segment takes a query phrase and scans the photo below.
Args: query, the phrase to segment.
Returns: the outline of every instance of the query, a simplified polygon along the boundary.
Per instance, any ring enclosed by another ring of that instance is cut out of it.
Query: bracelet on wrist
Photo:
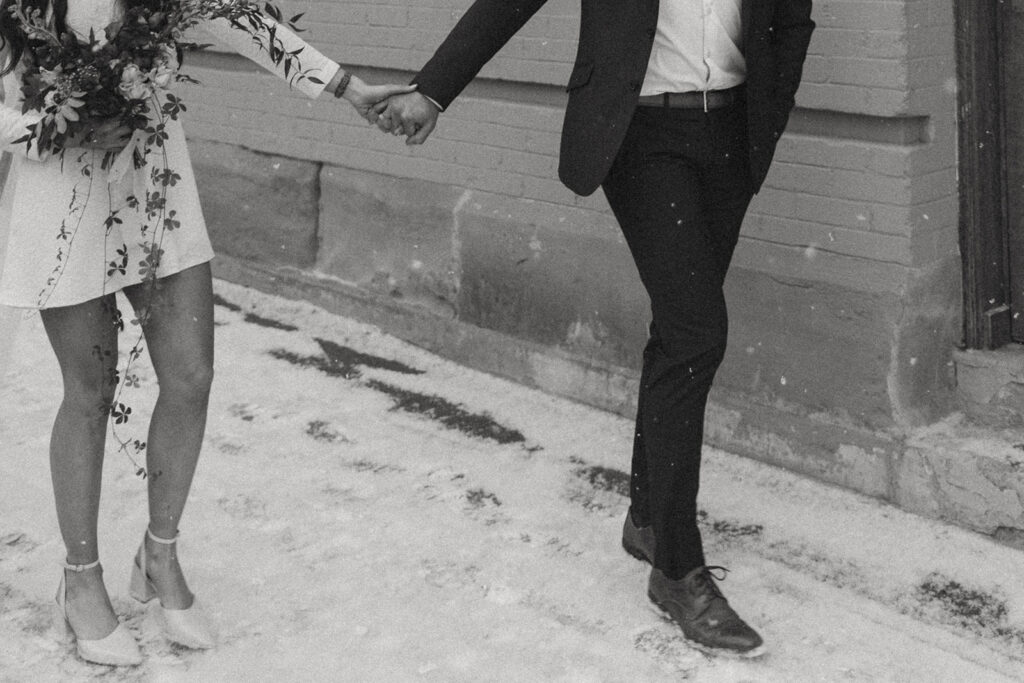
[[[336,98],[341,98],[347,89],[352,77],[351,73],[346,72],[339,81],[333,93]]]

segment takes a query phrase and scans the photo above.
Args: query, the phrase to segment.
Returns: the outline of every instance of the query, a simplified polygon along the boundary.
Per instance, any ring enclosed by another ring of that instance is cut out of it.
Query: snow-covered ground
[[[693,649],[647,605],[647,568],[619,547],[632,424],[626,420],[457,366],[361,325],[311,307],[218,282],[217,373],[206,446],[182,530],[182,558],[193,587],[221,624],[222,642],[216,651],[195,652],[167,645],[151,616],[126,596],[129,561],[145,526],[145,485],[123,455],[108,456],[101,524],[101,552],[115,605],[142,642],[147,662],[136,670],[87,665],[49,635],[49,609],[62,557],[46,466],[48,431],[60,394],[59,375],[36,316],[20,321],[0,388],[0,681],[134,680],[157,681],[722,681],[873,681],[972,682],[1024,680],[1024,555],[978,536],[718,451],[707,450],[701,499],[709,562],[731,568],[722,588],[735,606],[765,636],[770,654],[755,662],[710,657]],[[129,393],[137,436],[156,391],[151,371],[144,368],[142,387]]]

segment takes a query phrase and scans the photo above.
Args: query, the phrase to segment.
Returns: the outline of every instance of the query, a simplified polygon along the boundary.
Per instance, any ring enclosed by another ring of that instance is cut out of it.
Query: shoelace
[[[705,566],[701,572],[696,577],[700,582],[704,586],[715,596],[724,600],[725,598],[717,585],[716,581],[724,581],[729,570],[722,566]],[[722,572],[721,576],[717,575],[716,571]]]

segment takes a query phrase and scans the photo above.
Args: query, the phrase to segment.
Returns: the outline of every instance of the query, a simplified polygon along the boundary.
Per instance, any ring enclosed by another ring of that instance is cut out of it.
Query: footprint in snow
[[[329,422],[322,420],[313,420],[308,423],[306,427],[305,433],[314,440],[325,443],[337,443],[354,444],[354,442],[338,430],[334,429]]]
[[[228,406],[228,412],[233,416],[247,422],[251,422],[255,420],[259,409],[255,404],[237,403]]]
[[[705,657],[702,653],[692,647],[680,633],[673,633],[664,628],[647,628],[636,633],[633,638],[634,648],[638,651],[650,656],[664,668],[673,672],[684,672],[692,670],[700,664]],[[678,627],[672,625],[669,627],[677,629]]]
[[[250,520],[264,520],[267,518],[266,509],[266,501],[254,496],[250,496],[245,494],[237,494],[230,497],[225,496],[218,499],[217,503],[219,507],[230,515],[239,519]]]
[[[27,553],[36,548],[38,544],[32,541],[25,533],[16,531],[0,533],[0,561],[14,555]]]
[[[628,500],[629,492],[629,475],[624,471],[597,465],[590,465],[575,457],[572,461],[576,466],[573,472],[574,478],[569,484],[563,498],[570,502],[580,506],[588,512],[600,513],[612,517],[621,515]]]

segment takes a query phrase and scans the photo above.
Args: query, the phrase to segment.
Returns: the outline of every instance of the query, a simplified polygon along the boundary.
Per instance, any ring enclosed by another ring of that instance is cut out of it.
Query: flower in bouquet
[[[143,72],[138,66],[133,63],[129,63],[122,68],[120,82],[118,86],[119,91],[126,100],[145,100],[153,94],[153,90],[148,81],[148,75]]]
[[[177,77],[179,66],[177,50],[174,46],[167,44],[162,44],[157,47],[156,55],[154,59],[154,67],[149,74],[149,79],[157,88],[166,89]]]
[[[62,93],[58,90],[49,90],[44,99],[44,112],[51,117],[58,133],[62,134],[66,133],[70,122],[77,122],[81,120],[78,110],[85,104],[84,97],[85,93],[80,92]]]
[[[40,110],[44,118],[17,141],[52,153],[63,153],[66,141],[87,135],[99,122],[116,121],[134,131],[159,127],[166,104],[153,97],[160,91],[168,91],[175,81],[193,80],[179,72],[179,55],[185,51],[206,47],[184,40],[187,31],[205,20],[226,19],[237,29],[250,33],[256,46],[268,53],[274,63],[283,66],[285,73],[292,81],[307,78],[319,82],[301,69],[300,53],[285,51],[272,23],[267,21],[266,15],[293,28],[300,15],[284,20],[279,9],[267,2],[262,8],[249,0],[142,0],[128,4],[123,18],[104,28],[102,39],[92,33],[85,39],[69,31],[58,35],[49,18],[23,0],[11,0],[7,9],[25,37],[26,44],[21,76],[25,111]],[[171,119],[185,107],[174,104]],[[67,82],[71,82],[75,94],[70,100]]]
[[[53,71],[44,68],[40,68],[39,75],[40,80],[47,86],[57,86],[61,81],[63,74],[63,67],[58,65]]]

